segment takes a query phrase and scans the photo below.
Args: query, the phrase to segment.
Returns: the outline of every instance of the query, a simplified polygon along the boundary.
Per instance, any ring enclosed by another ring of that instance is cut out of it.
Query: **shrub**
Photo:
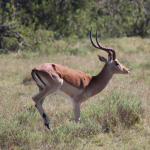
[[[124,128],[129,128],[134,125],[140,122],[141,118],[144,117],[144,109],[142,108],[141,101],[138,101],[138,100],[137,96],[131,93],[125,93],[114,91],[111,92],[111,93],[106,96],[105,100],[99,101],[101,102],[93,103],[93,104],[88,106],[85,111],[82,112],[82,117],[81,121],[85,122],[87,118],[94,121],[96,123],[100,124],[102,128],[103,132],[107,132],[114,131],[114,128],[121,125]]]

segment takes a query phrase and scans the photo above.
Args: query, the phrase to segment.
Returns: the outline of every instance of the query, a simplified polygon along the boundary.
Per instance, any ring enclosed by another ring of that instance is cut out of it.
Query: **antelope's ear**
[[[102,62],[107,62],[107,59],[99,55],[98,56],[99,60]]]

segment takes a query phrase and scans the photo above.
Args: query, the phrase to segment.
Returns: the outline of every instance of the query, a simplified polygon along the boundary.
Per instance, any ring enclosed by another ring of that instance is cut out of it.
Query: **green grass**
[[[75,124],[71,102],[56,94],[53,94],[45,99],[43,106],[50,119],[50,124],[54,131],[52,132],[46,128],[40,115],[34,106],[32,98],[38,91],[38,89],[31,78],[31,69],[43,63],[52,62],[60,64],[76,70],[79,70],[91,75],[96,75],[102,68],[104,64],[98,60],[97,55],[98,54],[107,58],[107,54],[103,51],[94,49],[91,45],[89,40],[87,39],[80,40],[68,39],[56,41],[48,47],[43,46],[39,52],[31,52],[11,53],[7,55],[0,55],[0,92],[1,99],[0,104],[0,149],[12,149],[16,150],[21,149],[85,149],[92,149],[96,150],[103,149],[150,149],[150,132],[149,128],[150,122],[150,96],[149,91],[150,79],[149,60],[150,56],[149,43],[149,39],[142,39],[138,37],[136,38],[129,38],[109,39],[102,41],[102,45],[116,49],[117,53],[117,59],[131,70],[130,75],[114,75],[104,91],[83,103],[81,107],[81,119],[79,124]]]

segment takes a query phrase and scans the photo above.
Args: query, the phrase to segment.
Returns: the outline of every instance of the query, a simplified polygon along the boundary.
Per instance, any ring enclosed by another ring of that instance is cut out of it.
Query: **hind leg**
[[[44,97],[41,99],[40,100],[41,109],[40,106],[37,107],[36,103],[35,106],[39,112],[43,119],[45,123],[45,124],[49,130],[49,125],[48,127],[49,122],[49,118],[43,118],[45,117],[43,116],[47,116],[44,110],[42,110],[42,105],[44,101],[45,97]],[[43,88],[41,87],[39,87],[39,92],[43,91]],[[44,115],[44,114],[45,114],[46,115]],[[45,119],[46,119],[46,120],[45,121]]]
[[[49,79],[48,81],[46,77],[45,79],[41,74],[37,73],[39,74],[34,74],[35,76],[37,86],[38,84],[39,90],[40,92],[32,98],[36,104],[36,108],[37,108],[45,123],[45,124],[49,130],[49,123],[50,123],[49,119],[42,106],[44,100],[46,96],[47,96],[53,93],[59,89],[63,83],[63,80],[61,79],[57,76],[54,76],[53,74],[53,78],[49,78],[51,77],[47,78]]]
[[[37,95],[33,97],[33,99],[36,104],[35,105],[43,119],[45,124],[45,127],[46,125],[49,130],[50,128],[49,127],[49,123],[50,123],[49,119],[42,106],[42,105],[44,101],[45,97],[51,94],[57,90],[58,89],[54,90],[55,89],[51,90],[47,89],[49,88],[45,88],[42,92],[40,91],[41,92]],[[40,95],[41,93],[42,95],[43,96]]]
[[[40,104],[42,105],[45,99],[45,97],[40,100]],[[43,91],[43,88],[42,87],[39,87],[39,92],[42,92]],[[36,105],[36,104],[35,105]],[[36,107],[36,106],[35,106]]]

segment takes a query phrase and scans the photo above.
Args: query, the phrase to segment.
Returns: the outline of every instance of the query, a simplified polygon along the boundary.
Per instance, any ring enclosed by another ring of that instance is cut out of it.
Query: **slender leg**
[[[44,121],[46,126],[47,126],[48,130],[49,128],[49,119],[46,114],[42,107],[42,105],[44,101],[45,97],[43,98],[39,101],[40,103],[37,107],[37,104],[35,104],[35,106],[38,110]],[[39,92],[40,92],[44,89],[42,87],[39,87]]]
[[[42,105],[45,99],[46,98],[42,98],[40,101],[41,106]]]
[[[41,99],[40,102],[41,106],[43,104],[45,97]],[[39,87],[39,91],[40,93],[43,89],[44,88]]]
[[[36,95],[32,98],[36,104],[40,102],[41,100],[42,99],[47,96],[51,94],[52,92],[51,93],[47,87],[43,90],[41,91],[40,92],[40,93]]]
[[[45,123],[45,127],[46,125],[49,130],[50,128],[49,127],[49,123],[50,123],[49,119],[47,115],[42,107],[41,103],[40,105],[36,105],[36,109],[37,108]]]
[[[45,127],[46,125],[48,129],[50,129],[49,127],[49,123],[50,123],[49,119],[47,115],[42,107],[42,105],[46,96],[47,96],[58,90],[63,83],[63,80],[59,78],[60,77],[54,74],[53,74],[52,78],[51,76],[48,76],[49,79],[46,79],[39,71],[38,75],[37,73],[33,73],[34,77],[34,81],[35,80],[40,92],[32,98],[36,104],[37,105],[35,105],[43,119],[45,123]]]
[[[50,90],[45,88],[42,92],[43,93],[45,93],[41,96],[41,100],[39,97],[40,92],[38,95],[37,95],[33,97],[33,99],[36,104],[35,105],[43,119],[45,123],[45,127],[46,125],[49,130],[50,128],[49,127],[49,123],[50,123],[49,119],[47,115],[42,107],[42,105],[46,96],[51,94],[52,93],[54,92]],[[40,91],[41,93],[41,90]]]
[[[80,107],[81,103],[79,103],[73,102],[74,114],[75,118],[75,122],[78,123],[80,119]]]

